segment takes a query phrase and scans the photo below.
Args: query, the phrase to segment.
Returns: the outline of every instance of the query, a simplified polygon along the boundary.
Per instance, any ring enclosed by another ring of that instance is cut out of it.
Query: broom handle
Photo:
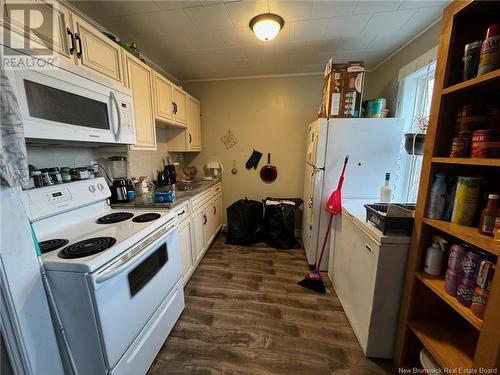
[[[332,224],[333,216],[335,215],[331,214],[330,217],[326,233],[324,239],[318,262],[316,265],[316,272],[319,272],[321,263],[328,238],[330,230]]]
[[[345,172],[349,157],[349,155],[346,155],[344,162],[344,163],[341,175],[339,181],[337,189],[341,189],[342,185],[343,185],[344,177]]]

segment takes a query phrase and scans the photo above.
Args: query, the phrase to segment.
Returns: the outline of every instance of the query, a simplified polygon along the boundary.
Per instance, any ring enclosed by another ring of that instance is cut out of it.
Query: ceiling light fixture
[[[249,25],[251,29],[255,34],[257,38],[263,41],[269,41],[275,38],[278,34],[284,25],[284,19],[278,15],[269,13],[258,15],[251,19]]]

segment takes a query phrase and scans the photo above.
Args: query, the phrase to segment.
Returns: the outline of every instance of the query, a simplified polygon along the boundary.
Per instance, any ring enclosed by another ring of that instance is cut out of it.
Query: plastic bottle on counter
[[[380,197],[379,202],[382,203],[390,203],[392,195],[392,191],[389,185],[390,179],[390,173],[386,173],[385,175],[385,179],[384,184],[381,188],[380,191]]]
[[[494,234],[495,223],[498,211],[499,201],[499,195],[495,194],[488,194],[488,201],[486,206],[483,210],[481,214],[478,232],[485,235],[493,236]]]
[[[446,182],[446,175],[443,173],[435,173],[435,180],[431,188],[431,192],[429,202],[427,217],[433,219],[441,219],[443,214],[446,198],[447,187]]]
[[[436,235],[432,237],[433,244],[427,248],[424,267],[424,272],[430,275],[435,276],[439,276],[441,272],[442,265],[444,253],[446,250],[447,241],[441,237]]]

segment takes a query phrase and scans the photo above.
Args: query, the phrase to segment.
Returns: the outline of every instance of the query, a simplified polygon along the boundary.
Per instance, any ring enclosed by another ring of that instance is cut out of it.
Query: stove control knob
[[[89,191],[91,192],[95,192],[96,190],[96,189],[95,185],[89,185]]]
[[[105,188],[104,184],[100,183],[98,185],[97,183],[97,188],[101,191],[103,191]]]

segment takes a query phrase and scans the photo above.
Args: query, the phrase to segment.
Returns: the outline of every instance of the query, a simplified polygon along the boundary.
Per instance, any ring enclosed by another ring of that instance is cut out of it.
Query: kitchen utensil
[[[262,157],[262,153],[254,149],[251,155],[246,163],[246,168],[248,169],[252,169],[250,168],[256,169],[261,158]]]
[[[325,294],[326,290],[320,273],[320,267],[321,263],[329,236],[333,220],[333,217],[341,213],[342,209],[341,200],[341,191],[344,179],[345,171],[349,156],[347,155],[344,160],[344,164],[338,184],[337,188],[330,196],[324,209],[331,214],[330,217],[319,258],[316,264],[315,270],[311,272],[301,281],[298,284],[313,291]]]
[[[197,171],[196,167],[192,166],[188,166],[183,169],[183,171],[187,179],[192,179],[196,176],[197,172]]]
[[[233,167],[231,171],[232,174],[235,175],[239,172],[238,171],[236,167],[236,162],[237,161],[233,160]]]
[[[277,172],[277,168],[273,165],[271,165],[271,155],[272,154],[268,153],[268,161],[267,165],[263,166],[260,171],[260,176],[263,181],[267,183],[270,183],[275,181],[277,177],[278,173]]]

